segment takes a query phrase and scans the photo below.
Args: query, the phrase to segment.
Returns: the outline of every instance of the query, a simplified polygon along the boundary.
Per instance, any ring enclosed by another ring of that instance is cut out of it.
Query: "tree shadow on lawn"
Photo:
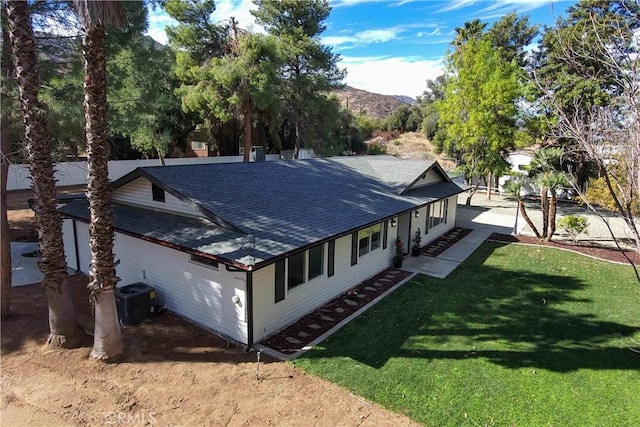
[[[483,244],[473,256],[446,280],[417,276],[336,334],[303,356],[307,358],[348,357],[378,369],[392,358],[451,359],[483,358],[496,364],[511,368],[534,367],[559,372],[566,372],[581,369],[640,369],[640,357],[627,348],[631,343],[628,339],[640,331],[639,327],[604,320],[591,313],[596,309],[596,303],[579,295],[588,285],[577,278],[495,268],[484,263],[502,244]]]

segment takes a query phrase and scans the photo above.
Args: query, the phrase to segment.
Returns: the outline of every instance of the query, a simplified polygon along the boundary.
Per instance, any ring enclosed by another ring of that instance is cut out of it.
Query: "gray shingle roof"
[[[247,265],[259,264],[312,244],[342,235],[433,201],[462,191],[460,187],[449,181],[410,190],[402,196],[400,192],[435,163],[431,162],[397,160],[387,156],[299,161],[166,166],[141,168],[113,183],[116,188],[140,176],[145,176],[175,195],[194,203],[213,220],[223,225],[231,224],[235,230],[221,227],[212,222],[153,212],[131,207],[115,206],[116,229],[165,242]],[[80,218],[87,218],[79,205],[71,204],[63,210],[66,214]]]

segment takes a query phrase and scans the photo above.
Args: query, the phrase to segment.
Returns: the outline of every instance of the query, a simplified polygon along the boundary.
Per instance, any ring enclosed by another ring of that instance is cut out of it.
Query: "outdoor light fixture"
[[[417,218],[418,218],[420,214],[419,215],[419,210],[416,210],[414,213],[414,217]]]
[[[391,227],[396,227],[397,222],[396,219],[397,218],[392,218],[391,221]]]

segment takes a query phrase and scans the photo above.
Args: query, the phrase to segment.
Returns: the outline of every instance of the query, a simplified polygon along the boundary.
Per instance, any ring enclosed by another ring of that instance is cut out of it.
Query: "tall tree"
[[[437,130],[434,134],[437,145],[460,160],[460,169],[468,176],[486,176],[488,197],[490,198],[493,177],[506,169],[506,158],[507,150],[521,143],[523,136],[520,124],[521,116],[518,105],[524,94],[524,77],[520,63],[524,57],[524,48],[536,34],[537,28],[529,26],[527,18],[518,18],[514,13],[503,17],[485,32],[486,24],[476,19],[456,29],[456,36],[452,42],[454,49],[447,54],[447,81],[444,99],[436,103],[439,115]],[[475,190],[467,199],[468,204]]]
[[[271,110],[277,101],[277,73],[279,61],[276,41],[273,36],[246,33],[238,30],[232,17],[231,24],[233,35],[226,53],[221,58],[211,58],[206,67],[197,68],[200,91],[189,90],[183,101],[184,105],[197,108],[203,105],[220,121],[227,122],[234,116],[243,123],[244,149],[244,161],[248,163],[252,144],[253,117],[257,118],[260,114]]]
[[[182,106],[185,111],[200,115],[201,120],[207,125],[215,141],[217,152],[221,155],[238,155],[238,139],[240,132],[236,119],[225,121],[219,118],[223,114],[215,109],[221,102],[218,86],[210,83],[207,79],[213,59],[224,57],[232,45],[229,25],[225,23],[213,23],[210,18],[215,9],[215,2],[211,0],[196,2],[185,0],[167,0],[164,6],[167,13],[179,23],[177,25],[167,27],[167,33],[170,44],[176,52],[176,63],[175,72],[181,83],[178,92],[182,99]]]
[[[327,0],[253,0],[258,9],[251,12],[259,24],[264,25],[268,33],[278,38],[283,59],[281,74],[282,81],[280,89],[285,118],[291,123],[295,137],[294,156],[295,159],[306,138],[305,133],[315,134],[314,122],[309,118],[318,106],[324,103],[324,93],[341,84],[346,72],[337,68],[339,56],[333,53],[329,47],[322,45],[319,38],[325,27],[324,22],[329,15],[331,9]]]
[[[112,359],[123,353],[123,345],[115,300],[115,287],[118,280],[116,276],[113,249],[114,234],[111,201],[108,174],[109,146],[107,139],[106,62],[105,55],[105,29],[106,25],[121,26],[125,20],[120,2],[114,1],[95,2],[87,0],[75,1],[78,14],[84,28],[82,47],[85,64],[84,92],[85,132],[87,143],[88,167],[88,179],[87,192],[90,208],[90,247],[92,256],[91,281],[88,286],[91,292],[91,302],[94,309],[95,319],[94,342],[91,357],[103,360]]]
[[[494,174],[498,174],[505,170],[507,166],[505,158],[508,150],[514,145],[518,129],[516,123],[518,110],[516,104],[521,94],[521,87],[518,80],[519,74],[516,64],[512,62],[507,63],[503,61],[498,51],[492,47],[490,41],[485,39],[467,41],[466,45],[460,47],[455,55],[449,57],[448,68],[451,76],[447,84],[445,98],[437,104],[440,117],[438,124],[446,133],[446,149],[448,153],[457,156],[460,162],[460,168],[467,178],[487,176],[488,191]],[[467,200],[469,204],[473,192]]]
[[[10,93],[10,84],[14,77],[14,72],[9,34],[7,30],[6,9],[3,3],[0,10],[2,22],[2,36],[1,69],[2,73],[0,77],[1,99],[2,105],[0,109],[1,118],[0,149],[0,274],[0,319],[4,319],[10,312],[12,277],[12,267],[10,233],[7,212],[7,181],[11,149],[11,119],[10,114],[11,108],[7,100],[11,99]]]
[[[14,56],[14,61],[25,130],[30,171],[32,176],[35,205],[35,217],[39,232],[40,247],[42,254],[39,266],[44,275],[42,283],[46,290],[48,299],[50,333],[47,343],[53,347],[74,347],[84,335],[84,331],[77,322],[68,283],[62,234],[62,221],[60,213],[56,209],[56,193],[50,141],[43,108],[38,98],[39,86],[38,72],[32,23],[27,3],[23,1],[7,1],[6,5],[10,35]]]
[[[181,127],[196,128],[181,110],[180,100],[174,93],[177,83],[172,69],[175,63],[175,57],[170,47],[158,46],[151,38],[135,33],[130,39],[108,52],[112,55],[107,62],[107,73],[109,80],[109,85],[107,97],[109,105],[109,135],[120,135],[130,138],[132,146],[147,156],[159,156],[161,163],[174,145],[174,141],[181,138]]]
[[[426,83],[428,88],[418,100],[419,105],[422,111],[422,115],[423,119],[421,125],[421,130],[429,140],[431,140],[439,151],[443,151],[444,147],[444,141],[440,138],[436,138],[439,128],[438,129],[439,114],[436,103],[436,101],[441,101],[444,97],[446,88],[447,80],[446,74],[442,74],[434,80],[428,79]]]
[[[475,41],[479,40],[482,36],[487,25],[488,24],[483,22],[477,18],[473,20],[465,22],[463,26],[455,28],[456,35],[453,41],[453,45],[457,48],[459,48],[465,45],[470,41]]]
[[[498,48],[504,61],[509,62],[515,59],[519,67],[523,68],[527,65],[525,48],[529,45],[538,33],[538,27],[530,25],[528,16],[519,16],[515,13],[511,13],[504,16],[499,20],[488,30],[486,35],[490,40],[493,46]]]

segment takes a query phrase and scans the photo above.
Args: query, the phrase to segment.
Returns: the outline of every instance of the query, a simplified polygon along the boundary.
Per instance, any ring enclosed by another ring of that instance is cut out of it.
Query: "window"
[[[212,259],[196,255],[191,254],[190,257],[190,262],[209,268],[213,269],[218,270],[219,266],[218,262]]]
[[[305,281],[305,251],[297,254],[293,255],[288,258],[288,288],[291,289],[304,283]]]
[[[379,248],[380,247],[381,233],[381,224],[376,224],[370,228],[371,232],[371,251],[372,251]]]
[[[328,254],[327,273],[328,277],[330,277],[334,275],[335,271],[335,240],[332,240],[328,242]]]
[[[153,201],[164,202],[165,202],[165,194],[164,190],[157,185],[153,183],[152,184],[152,197]]]
[[[206,149],[206,145],[205,142],[197,141],[191,141],[190,143],[193,150],[204,150]]]
[[[359,256],[363,256],[365,254],[369,252],[370,232],[370,228],[365,228],[367,229],[360,230],[358,233],[358,252]]]
[[[324,245],[320,245],[309,249],[308,254],[308,281],[323,274],[323,270],[324,264],[323,265],[324,257]]]
[[[357,258],[379,248],[381,244],[383,226],[382,222],[361,230],[352,234],[352,253],[351,266],[357,264]],[[385,222],[384,230],[385,229],[383,244],[385,249],[387,246],[387,240],[386,236],[388,229],[388,224]]]
[[[446,223],[447,219],[448,209],[448,199],[440,200],[431,204],[427,206],[427,231],[432,228],[437,226],[442,223]]]

